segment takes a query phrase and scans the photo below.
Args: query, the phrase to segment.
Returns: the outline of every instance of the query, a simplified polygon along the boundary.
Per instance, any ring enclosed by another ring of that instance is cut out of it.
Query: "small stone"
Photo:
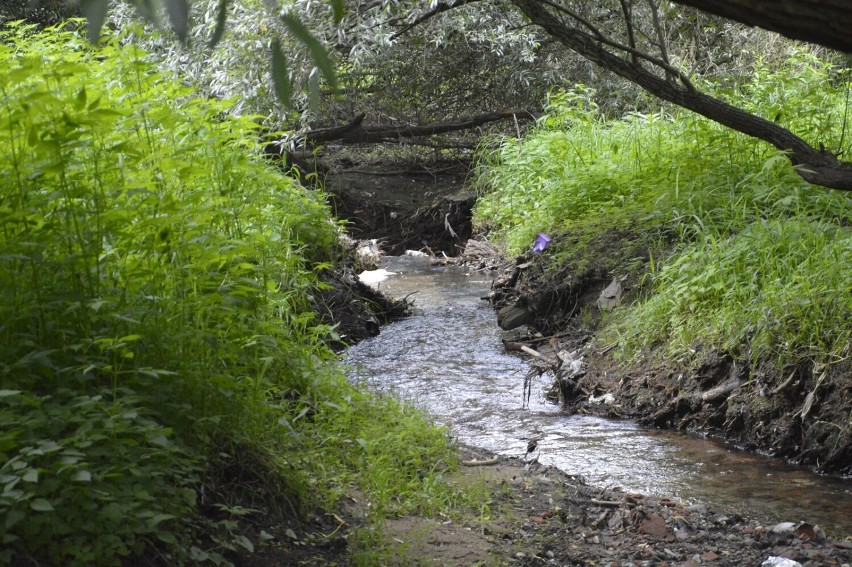
[[[639,532],[661,539],[665,537],[668,530],[665,521],[661,516],[652,513],[648,513],[646,518],[642,520],[639,527]]]
[[[825,541],[826,535],[819,525],[815,525],[804,522],[797,527],[794,532],[795,536],[800,540],[805,542],[810,541],[819,541],[817,542]]]
[[[714,561],[719,559],[719,555],[716,553],[712,551],[707,551],[700,556],[703,562],[704,561]]]
[[[792,522],[783,522],[776,525],[770,528],[770,532],[774,534],[792,534],[796,528],[796,524]]]

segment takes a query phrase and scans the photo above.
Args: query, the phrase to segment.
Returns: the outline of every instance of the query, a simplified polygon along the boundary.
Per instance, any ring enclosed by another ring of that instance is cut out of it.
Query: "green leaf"
[[[47,512],[54,511],[54,507],[52,506],[50,502],[42,498],[37,498],[30,502],[30,506],[32,510],[42,512]]]
[[[292,107],[292,85],[290,80],[286,58],[283,52],[280,41],[275,37],[271,44],[271,72],[275,91],[280,103],[288,109]]]
[[[16,395],[21,394],[22,390],[16,390],[0,389],[0,398],[8,397]]]
[[[38,483],[39,474],[37,469],[30,469],[21,477],[24,482]]]
[[[230,0],[220,0],[217,7],[216,20],[216,24],[212,35],[208,43],[208,47],[212,49],[217,45],[222,38],[224,33],[227,16],[227,10]]]
[[[91,472],[84,470],[77,470],[72,474],[71,479],[72,481],[83,482],[90,482],[92,478]]]
[[[5,522],[5,526],[7,530],[9,529],[26,517],[24,513],[19,510],[11,509],[6,515]]]
[[[326,49],[322,43],[312,35],[305,25],[300,21],[298,17],[292,14],[285,14],[280,17],[290,33],[305,45],[309,50],[314,61],[321,71],[327,82],[332,90],[337,91],[338,89],[337,77],[333,65]]]
[[[189,5],[187,0],[167,0],[166,4],[168,13],[172,28],[182,43],[186,43],[188,30],[189,14]]]
[[[161,522],[168,520],[176,518],[174,515],[162,513],[159,513],[146,520],[147,527],[150,529],[153,529],[158,526]]]
[[[79,90],[76,97],[75,102],[75,109],[79,111],[84,109],[86,105],[87,101],[87,94],[85,86],[82,86]]]
[[[320,98],[321,91],[319,81],[319,73],[317,73],[315,68],[310,76],[308,84],[309,85],[308,92],[308,106],[311,111],[316,112],[319,107],[321,96]]]
[[[329,0],[334,14],[334,20],[335,24],[339,24],[342,20],[344,16],[345,11],[344,0]]]
[[[109,0],[81,0],[81,7],[87,22],[87,38],[91,44],[96,44],[99,42],[101,29],[105,20],[109,2]]]
[[[236,543],[250,552],[254,552],[254,547],[252,543],[246,536],[242,535],[235,535],[234,540]]]

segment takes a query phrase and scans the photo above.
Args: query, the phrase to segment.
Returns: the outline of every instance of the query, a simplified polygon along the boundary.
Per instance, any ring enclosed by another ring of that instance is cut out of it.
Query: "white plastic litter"
[[[773,556],[769,556],[761,565],[763,567],[802,567],[802,564],[796,561],[786,558]]]

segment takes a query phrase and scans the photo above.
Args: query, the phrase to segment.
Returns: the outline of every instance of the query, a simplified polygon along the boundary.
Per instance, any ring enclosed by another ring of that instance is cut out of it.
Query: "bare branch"
[[[648,0],[651,11],[653,24],[657,38],[662,60],[669,66],[670,62],[667,51],[666,39],[660,22],[658,9],[660,4],[655,0]]]
[[[590,39],[604,44],[610,47],[623,51],[636,57],[647,61],[659,67],[667,73],[667,76],[676,76],[682,82],[685,87],[691,91],[695,90],[688,77],[682,72],[666,62],[658,58],[634,48],[622,44],[608,38],[592,24],[571,10],[549,0],[539,0],[539,3],[549,6],[567,15],[576,20],[591,30],[593,35],[583,32],[577,28],[572,28],[575,33],[581,34]]]
[[[632,18],[631,13],[631,9],[626,0],[620,0],[620,2],[625,22],[628,38],[628,44],[631,49],[636,50],[636,44],[634,35]],[[638,65],[639,61],[635,53],[630,55],[634,65]]]
[[[535,119],[536,115],[530,111],[522,110],[506,110],[501,112],[489,113],[471,117],[462,118],[452,121],[423,125],[383,125],[367,126],[361,125],[365,115],[360,115],[346,125],[330,128],[320,129],[307,132],[301,136],[301,142],[306,143],[319,143],[333,141],[338,141],[345,144],[367,144],[380,143],[408,138],[422,137],[475,128],[491,122],[510,119]]]
[[[457,0],[451,3],[443,2],[439,2],[435,8],[417,18],[415,21],[407,25],[401,30],[393,34],[389,39],[394,40],[436,15],[455,8],[474,2],[479,0]]]

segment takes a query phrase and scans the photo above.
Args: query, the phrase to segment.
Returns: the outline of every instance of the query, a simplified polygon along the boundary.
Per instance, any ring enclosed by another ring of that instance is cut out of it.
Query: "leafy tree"
[[[249,60],[237,63],[242,89],[224,88],[232,94],[249,94],[250,110],[274,117],[300,118],[302,125],[338,124],[366,113],[379,120],[405,126],[511,109],[514,117],[530,103],[539,105],[549,87],[594,80],[603,98],[622,87],[600,88],[591,62],[664,101],[692,110],[725,126],[767,142],[786,153],[799,174],[810,183],[852,191],[852,165],[837,154],[843,140],[804,139],[789,129],[784,117],[756,115],[698,89],[694,77],[711,75],[725,60],[712,58],[721,52],[732,64],[748,68],[748,62],[740,60],[741,39],[742,29],[661,0],[611,0],[602,2],[535,0],[476,0],[437,1],[427,4],[397,1],[320,2],[298,1],[286,5],[252,0],[209,0],[191,5],[187,0],[161,0],[172,28],[181,41],[215,45],[224,35],[228,19]],[[726,2],[716,8],[705,2],[689,2],[756,25],[766,21],[769,28],[785,30],[798,24],[782,7],[758,14],[740,7],[741,2]],[[81,5],[90,22],[90,37],[96,37],[110,0],[88,0]],[[825,37],[826,44],[847,49],[833,22],[821,29],[789,34],[813,40]],[[151,21],[155,21],[157,2],[142,0],[131,3]],[[211,51],[196,48],[194,56],[176,58],[196,62],[207,61]],[[282,100],[303,112],[293,114],[273,105],[274,96]],[[850,11],[841,7],[831,13],[835,22],[847,21]],[[228,86],[230,70],[209,83]],[[384,141],[385,137],[351,136],[356,141]],[[794,2],[807,13],[815,12],[809,1]],[[581,58],[569,56],[562,47],[567,47]],[[194,33],[190,21],[202,23]],[[360,121],[352,126],[365,131]]]

